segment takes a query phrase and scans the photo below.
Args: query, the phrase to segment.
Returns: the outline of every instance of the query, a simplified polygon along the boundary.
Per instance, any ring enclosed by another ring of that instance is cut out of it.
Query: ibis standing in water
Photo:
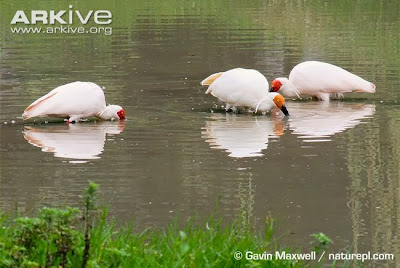
[[[375,85],[354,74],[351,73],[337,66],[327,63],[316,61],[306,61],[295,66],[290,73],[288,78],[276,78],[272,83],[271,92],[278,92],[289,97],[300,97],[300,95],[305,95],[314,96],[320,99],[320,100],[329,101],[331,95],[336,95],[341,96],[345,93],[354,92],[360,92],[375,93]]]
[[[96,117],[104,120],[125,119],[125,111],[121,106],[115,105],[106,105],[104,93],[101,87],[91,82],[73,82],[58,87],[54,89],[47,94],[38,99],[26,108],[22,116],[25,119],[36,117],[51,117],[68,118],[67,124],[73,122],[77,122],[81,119],[92,117]]]
[[[210,94],[222,101],[226,103],[226,110],[249,109],[253,109],[254,113],[261,112],[266,112],[276,107],[280,109],[287,117],[289,114],[285,105],[285,100],[282,95],[274,92],[270,93],[268,92],[269,86],[267,79],[261,73],[256,70],[250,69],[237,68],[224,72],[216,73],[211,75],[202,81],[201,85],[209,86],[205,94]]]

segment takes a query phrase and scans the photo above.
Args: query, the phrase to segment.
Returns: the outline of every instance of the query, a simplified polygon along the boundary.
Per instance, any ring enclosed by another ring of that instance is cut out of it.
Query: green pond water
[[[0,187],[0,207],[1,211],[33,214],[37,208],[47,205],[79,204],[79,196],[90,178],[101,185],[101,202],[110,206],[111,215],[119,222],[134,220],[138,229],[154,226],[163,227],[176,216],[209,215],[218,202],[219,212],[227,220],[236,218],[240,211],[247,211],[249,217],[261,230],[266,216],[270,214],[276,219],[282,239],[292,247],[309,248],[310,233],[323,232],[334,240],[334,252],[351,248],[353,252],[394,253],[398,258],[386,265],[393,267],[400,264],[400,1],[209,1],[123,1],[71,2],[76,10],[106,9],[113,13],[112,34],[12,34],[10,22],[16,10],[67,10],[69,5],[42,1],[19,1],[0,2],[0,125],[1,130]],[[347,94],[343,100],[333,100],[329,104],[307,100],[287,100],[287,107],[291,115],[288,119],[273,115],[225,114],[214,97],[204,94],[206,89],[198,83],[210,74],[237,67],[254,68],[263,73],[270,82],[276,77],[286,76],[297,63],[306,60],[320,60],[338,65],[374,83],[377,89],[375,94]],[[128,119],[123,122],[85,122],[68,126],[63,123],[23,122],[21,115],[26,106],[55,87],[73,81],[92,81],[104,87],[107,102],[124,106]],[[368,262],[371,266],[381,267],[382,263]]]

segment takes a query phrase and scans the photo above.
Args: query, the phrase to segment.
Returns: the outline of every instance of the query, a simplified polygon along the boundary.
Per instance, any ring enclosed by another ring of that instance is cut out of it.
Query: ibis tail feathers
[[[212,84],[215,80],[221,76],[224,72],[218,72],[220,73],[216,73],[211,75],[204,79],[201,83],[201,85],[206,86],[208,86]]]
[[[40,116],[37,111],[37,108],[47,100],[54,96],[54,95],[58,93],[56,90],[55,92],[51,92],[48,94],[39,99],[27,107],[22,115],[24,119],[28,119],[33,117]]]

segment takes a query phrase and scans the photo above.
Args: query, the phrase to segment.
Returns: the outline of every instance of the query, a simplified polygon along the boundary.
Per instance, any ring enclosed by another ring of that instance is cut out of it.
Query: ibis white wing
[[[265,98],[268,93],[268,81],[261,73],[255,70],[249,69],[236,68],[225,72],[210,85],[208,90],[212,95],[225,102],[235,106],[239,106],[255,108],[261,99]]]
[[[323,62],[313,61],[306,61],[295,66],[292,70],[289,76],[290,82],[298,89],[301,94],[312,95],[316,95],[319,93],[345,93],[355,91],[374,93],[375,91],[375,85],[354,74],[351,73],[337,66]]]
[[[73,82],[56,88],[34,102],[25,109],[23,116],[26,119],[39,116],[68,117],[72,115],[81,115],[81,117],[87,117],[94,116],[106,108],[105,98],[103,90],[96,84],[89,82]]]

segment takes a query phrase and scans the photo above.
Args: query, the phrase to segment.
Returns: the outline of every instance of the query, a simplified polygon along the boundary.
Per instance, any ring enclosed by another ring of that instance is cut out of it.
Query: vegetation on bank
[[[236,267],[245,266],[278,267],[316,267],[316,261],[278,260],[263,261],[257,260],[247,260],[244,256],[239,260],[235,259],[234,253],[238,251],[244,253],[249,250],[255,253],[282,251],[291,252],[286,248],[280,247],[277,240],[273,239],[274,222],[268,217],[266,221],[266,232],[262,235],[258,234],[246,223],[238,221],[230,225],[222,225],[220,220],[210,217],[206,222],[199,224],[197,220],[188,221],[183,229],[176,221],[168,226],[167,230],[149,230],[139,233],[135,232],[129,227],[117,229],[113,223],[109,223],[106,218],[106,210],[99,211],[96,205],[96,193],[98,186],[90,181],[89,187],[84,191],[84,209],[68,207],[62,209],[45,207],[39,210],[37,217],[21,217],[11,220],[4,216],[0,217],[0,267],[7,267]],[[326,247],[331,241],[324,234],[315,234],[316,242],[314,250],[318,252]]]

